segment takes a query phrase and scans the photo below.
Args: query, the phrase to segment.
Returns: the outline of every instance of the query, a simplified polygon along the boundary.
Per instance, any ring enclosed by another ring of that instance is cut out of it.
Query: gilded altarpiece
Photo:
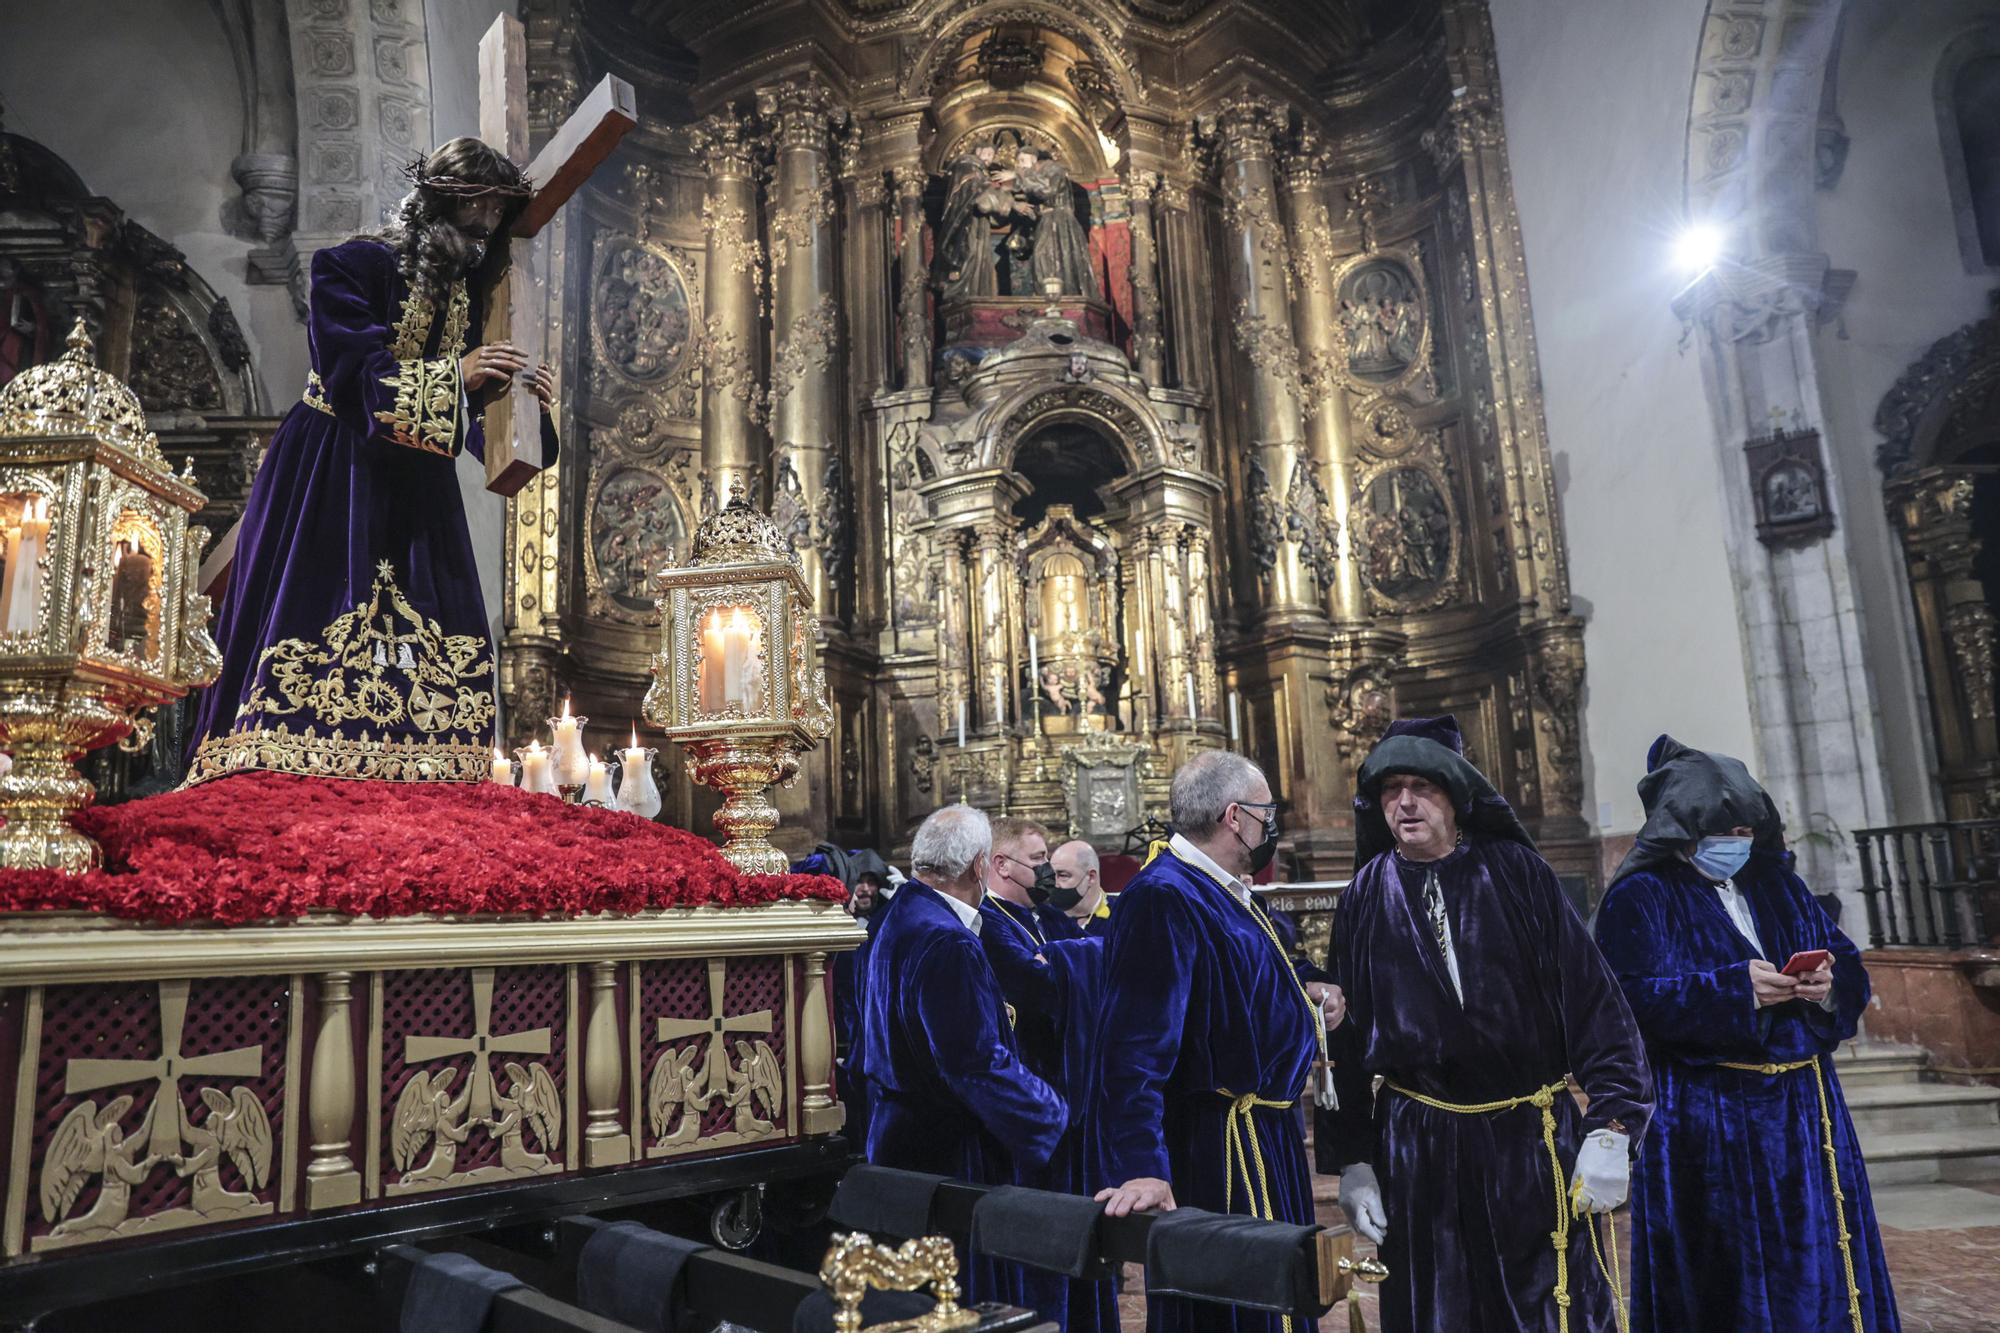
[[[1480,0],[1440,0],[1335,26],[1250,0],[1146,18],[1097,5],[763,6],[751,21],[720,0],[678,6],[651,28],[612,0],[562,7],[575,21],[534,50],[537,87],[583,87],[593,50],[617,49],[649,112],[615,183],[594,184],[571,209],[560,315],[573,444],[547,494],[517,501],[510,556],[511,716],[535,721],[568,688],[601,747],[623,734],[645,684],[646,573],[723,493],[755,493],[794,539],[816,592],[836,730],[780,804],[798,851],[821,837],[898,852],[925,812],[959,798],[1120,844],[1113,822],[1163,814],[1168,776],[1196,748],[1241,748],[1273,772],[1302,872],[1346,872],[1354,767],[1395,714],[1454,710],[1475,753],[1568,871],[1595,866],[1581,814],[1581,623],[1572,615],[1486,11]],[[666,817],[696,822],[695,798],[673,778]]]

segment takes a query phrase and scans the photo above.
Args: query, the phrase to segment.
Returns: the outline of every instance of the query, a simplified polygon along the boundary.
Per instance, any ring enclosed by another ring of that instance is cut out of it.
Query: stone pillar
[[[1286,120],[1284,109],[1264,98],[1239,95],[1200,122],[1219,147],[1227,282],[1223,308],[1244,369],[1245,503],[1248,546],[1256,568],[1258,622],[1321,622],[1314,547],[1304,526],[1288,521],[1288,511],[1314,509],[1315,482],[1303,446],[1300,366],[1286,290],[1286,239],[1277,211],[1274,162],[1275,136]]]
[[[840,313],[833,225],[835,206],[830,167],[831,130],[848,116],[822,84],[795,80],[758,90],[758,109],[772,133],[775,161],[768,232],[773,286],[772,326],[774,346],[770,378],[772,446],[772,516],[800,554],[807,583],[824,626],[840,620],[852,531],[846,511],[848,487],[836,429],[843,410]]]
[[[1148,386],[1165,386],[1165,372],[1158,243],[1154,227],[1153,200],[1161,185],[1160,173],[1148,170],[1133,170],[1126,184],[1130,215],[1130,230],[1133,250],[1131,276],[1134,310],[1133,341],[1137,372]]]
[[[759,394],[760,302],[764,257],[757,236],[756,160],[759,145],[752,121],[729,110],[703,120],[689,137],[707,170],[707,190],[701,210],[706,242],[706,323],[703,342],[702,460],[704,509],[719,507],[740,492],[760,507],[764,502],[765,447],[762,437],[763,412]]]
[[[853,345],[849,359],[846,455],[851,463],[851,550],[884,553],[890,545],[888,508],[889,472],[881,438],[882,421],[866,405],[898,379],[897,312],[892,276],[895,253],[892,230],[895,214],[886,171],[861,159],[859,135],[850,135],[840,144],[840,179],[844,213],[846,287],[844,298]],[[885,558],[855,559],[852,629],[858,641],[872,641],[889,622],[889,563]]]
[[[920,164],[895,167],[893,174],[898,208],[899,229],[898,260],[901,272],[897,315],[901,364],[901,387],[906,390],[929,387],[933,349],[928,297],[929,275],[923,245],[924,217],[922,198],[927,178]]]

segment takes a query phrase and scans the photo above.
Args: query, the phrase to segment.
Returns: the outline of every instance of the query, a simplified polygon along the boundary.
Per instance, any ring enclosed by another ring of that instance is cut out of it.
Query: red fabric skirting
[[[785,899],[845,900],[844,888],[830,877],[801,875],[745,876],[703,838],[619,811],[565,806],[556,798],[499,785],[359,781],[249,772],[173,793],[81,812],[77,826],[104,846],[105,869],[75,876],[49,871],[0,870],[0,911],[85,911],[160,922],[211,920],[229,924],[323,912],[380,917],[470,913],[548,916],[694,906],[747,906]]]

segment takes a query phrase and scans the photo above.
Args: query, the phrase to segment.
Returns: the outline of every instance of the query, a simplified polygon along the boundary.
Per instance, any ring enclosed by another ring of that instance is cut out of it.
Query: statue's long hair
[[[464,201],[495,194],[514,200],[525,197],[531,188],[523,170],[506,156],[477,138],[462,135],[438,147],[428,157],[412,162],[406,170],[415,186],[399,203],[395,215],[375,237],[397,253],[399,270],[411,288],[412,298],[439,301],[466,266],[472,243],[452,222],[452,215]]]

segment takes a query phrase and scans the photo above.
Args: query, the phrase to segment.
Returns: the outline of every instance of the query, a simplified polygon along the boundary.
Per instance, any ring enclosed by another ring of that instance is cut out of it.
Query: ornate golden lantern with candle
[[[96,365],[89,332],[79,320],[60,360],[25,370],[0,390],[0,712],[0,745],[12,755],[12,770],[0,778],[0,866],[83,871],[98,862],[98,848],[68,822],[94,793],[73,764],[84,752],[120,740],[135,748],[151,739],[152,722],[140,713],[215,678],[222,661],[208,630],[210,605],[195,585],[201,553],[211,534],[188,521],[206,502],[187,474],[173,475],[133,391]]]
[[[713,823],[725,839],[724,854],[745,873],[783,873],[789,861],[767,838],[778,821],[778,811],[765,792],[773,783],[789,783],[799,772],[799,756],[824,740],[832,728],[824,674],[817,661],[812,604],[798,558],[771,520],[739,498],[705,520],[694,534],[687,567],[670,567],[657,574],[663,637],[644,704],[644,715],[688,751],[688,772],[695,781],[717,788],[726,798]]]

